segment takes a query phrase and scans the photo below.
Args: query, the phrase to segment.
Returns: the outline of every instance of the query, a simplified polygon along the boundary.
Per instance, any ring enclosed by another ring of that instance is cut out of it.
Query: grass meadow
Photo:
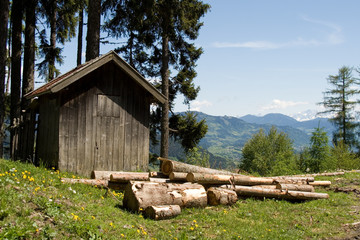
[[[64,184],[60,182],[61,177],[79,178],[80,176],[41,167],[36,167],[30,164],[0,159],[0,239],[329,239],[342,239],[350,236],[359,236],[360,234],[351,224],[360,221],[360,199],[355,192],[347,193],[333,191],[337,188],[348,188],[360,190],[360,173],[348,173],[342,176],[326,177],[317,177],[316,180],[330,180],[334,183],[330,188],[324,189],[318,188],[316,192],[325,192],[331,195],[329,199],[294,203],[287,201],[271,199],[241,199],[233,206],[227,206],[207,207],[203,209],[183,209],[181,215],[169,220],[156,221],[144,218],[141,214],[129,212],[122,207],[123,193],[81,184]]]

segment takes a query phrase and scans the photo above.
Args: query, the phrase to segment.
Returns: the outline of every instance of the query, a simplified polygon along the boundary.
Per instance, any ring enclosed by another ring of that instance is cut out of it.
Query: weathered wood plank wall
[[[61,96],[59,139],[59,169],[78,173],[89,176],[92,170],[105,170],[124,171],[147,170],[149,149],[149,111],[150,97],[148,93],[135,83],[124,73],[110,62],[77,82],[77,86],[72,86],[70,92],[64,92]]]
[[[59,142],[59,103],[57,98],[52,98],[44,97],[39,99],[40,103],[39,108],[39,113],[37,137],[36,141],[37,146],[42,146],[36,148],[36,159],[38,164],[42,163],[49,166],[53,166],[58,167],[59,148],[58,150]]]

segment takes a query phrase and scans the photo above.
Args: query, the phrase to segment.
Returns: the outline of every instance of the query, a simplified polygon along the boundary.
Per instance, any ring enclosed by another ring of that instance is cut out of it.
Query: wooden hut
[[[29,99],[37,98],[39,115],[36,142],[36,159],[43,162],[49,166],[53,166],[62,171],[67,171],[89,176],[92,170],[105,170],[126,171],[147,170],[149,155],[149,127],[150,103],[164,103],[167,99],[133,68],[118,56],[115,52],[111,52],[85,63],[55,79],[25,96]]]

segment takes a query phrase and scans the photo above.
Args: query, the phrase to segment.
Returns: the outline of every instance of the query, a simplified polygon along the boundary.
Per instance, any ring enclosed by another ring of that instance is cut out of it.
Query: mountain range
[[[334,129],[328,118],[317,118],[305,121],[299,121],[291,117],[281,114],[273,113],[262,116],[247,115],[242,117],[220,116],[213,116],[200,112],[196,112],[198,120],[205,119],[208,126],[208,131],[205,137],[201,140],[199,145],[203,150],[208,152],[210,156],[210,165],[213,167],[233,167],[239,164],[241,156],[241,150],[245,143],[256,133],[263,128],[267,133],[273,125],[280,132],[285,132],[293,142],[294,149],[298,151],[307,146],[309,146],[311,134],[317,127],[323,128],[326,133],[330,136]],[[184,159],[185,157],[180,145],[175,142],[170,143],[169,155],[176,158]],[[153,153],[158,151],[152,146]]]

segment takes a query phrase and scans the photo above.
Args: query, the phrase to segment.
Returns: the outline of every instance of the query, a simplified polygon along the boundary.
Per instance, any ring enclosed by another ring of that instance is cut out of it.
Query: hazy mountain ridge
[[[247,115],[243,117],[219,116],[213,116],[200,112],[196,112],[198,120],[205,119],[208,126],[208,131],[205,137],[201,140],[199,145],[205,150],[210,153],[210,163],[212,167],[234,167],[239,164],[241,156],[241,150],[243,146],[251,137],[262,129],[268,132],[275,125],[279,132],[285,132],[293,142],[294,150],[299,151],[309,145],[311,134],[317,126],[323,127],[326,132],[330,135],[333,130],[332,126],[328,119],[324,118],[319,118],[306,121],[298,121],[286,115],[273,113],[260,117],[251,115]],[[185,159],[185,155],[182,150],[180,144],[172,141],[170,144],[169,156],[181,159]],[[153,148],[154,152],[158,152]]]

